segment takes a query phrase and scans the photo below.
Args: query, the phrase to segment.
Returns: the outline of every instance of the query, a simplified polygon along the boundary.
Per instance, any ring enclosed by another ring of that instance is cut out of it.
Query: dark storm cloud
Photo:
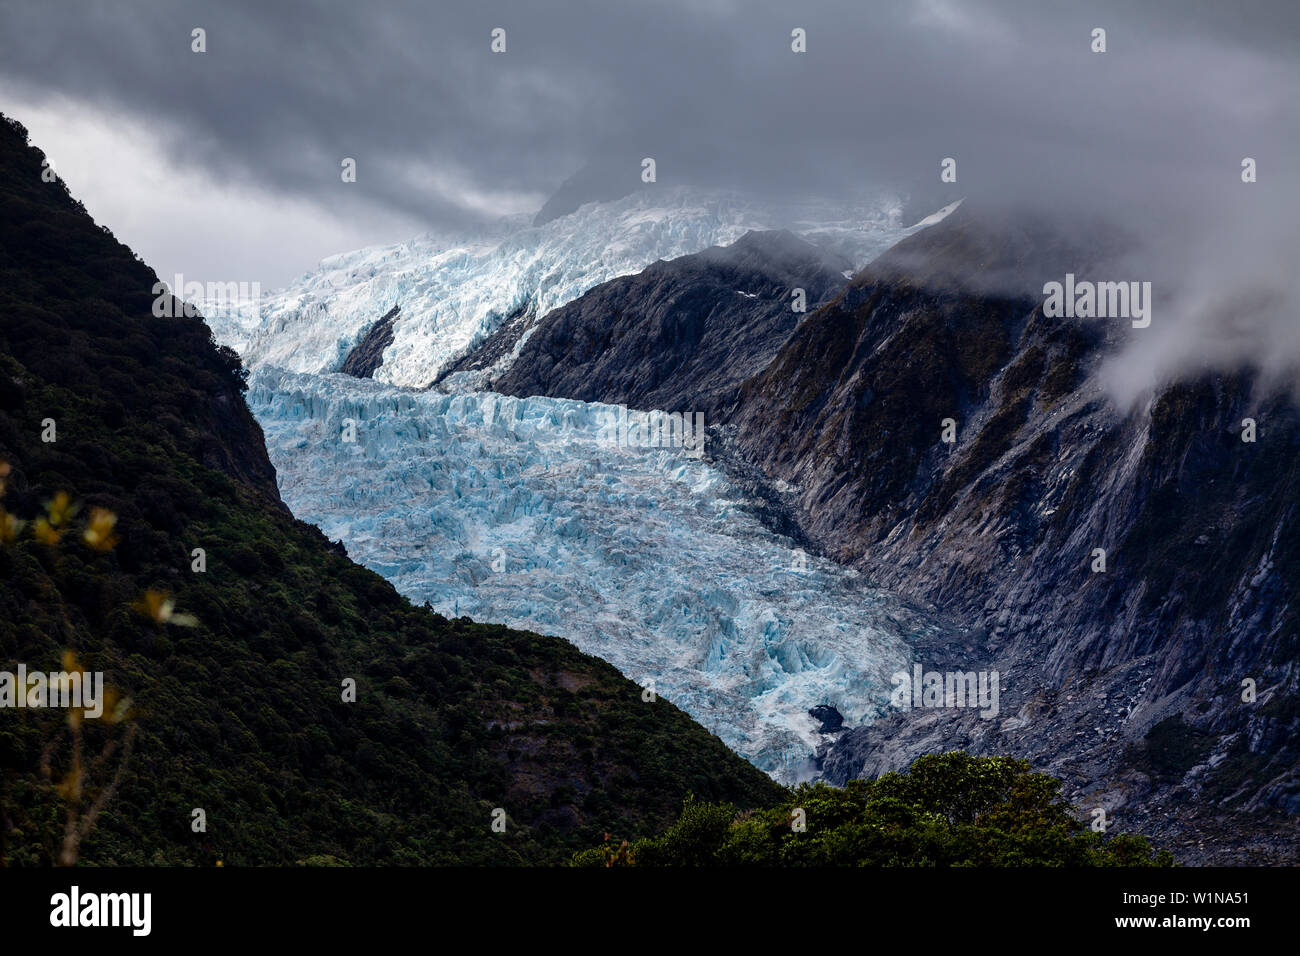
[[[839,192],[875,178],[937,180],[939,159],[954,156],[964,185],[1015,188],[1087,177],[1119,188],[1187,165],[1231,162],[1234,154],[1294,141],[1298,8],[1286,2],[1257,7],[1206,3],[1080,4],[944,2],[764,4],[732,2],[562,3],[296,2],[75,2],[3,4],[0,75],[34,88],[136,113],[169,132],[179,160],[332,203],[348,199],[423,211],[433,222],[491,209],[477,194],[550,191],[584,162],[600,156],[658,158],[661,182],[690,181]],[[339,160],[355,156],[362,171],[355,190],[339,190]],[[489,52],[489,32],[498,25],[507,29],[508,53]],[[1089,53],[1089,30],[1107,28],[1109,53]],[[808,30],[808,54],[790,52],[790,29]],[[190,30],[207,29],[208,53],[190,52]]]
[[[285,3],[249,0],[208,4],[150,2],[0,3],[0,82],[28,99],[54,93],[143,120],[166,137],[176,166],[199,166],[218,181],[296,195],[363,221],[380,209],[412,215],[432,228],[460,226],[548,194],[586,162],[623,169],[635,185],[642,155],[657,158],[659,183],[693,182],[772,192],[846,193],[882,184],[920,192],[935,202],[958,195],[1023,202],[1068,222],[1085,214],[1117,217],[1154,248],[1150,269],[1176,276],[1207,262],[1253,275],[1295,248],[1300,6],[1291,2],[979,2],[975,0],[767,3],[713,0],[643,2]],[[342,186],[338,162],[347,155],[359,161],[359,183]],[[1245,155],[1258,161],[1260,182],[1245,188],[1238,175]],[[937,182],[943,157],[959,162],[955,187]],[[508,52],[488,51],[493,27],[507,29]],[[190,52],[190,30],[207,30],[208,53]],[[807,54],[791,53],[791,28],[807,30]],[[1107,53],[1089,51],[1094,27],[1107,30]]]

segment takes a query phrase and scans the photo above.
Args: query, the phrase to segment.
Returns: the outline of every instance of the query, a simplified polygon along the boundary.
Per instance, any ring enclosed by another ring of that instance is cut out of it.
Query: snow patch
[[[733,242],[749,230],[788,228],[812,242],[861,266],[907,234],[891,201],[866,201],[855,204],[808,203],[780,206],[758,204],[732,193],[681,188],[639,192],[615,202],[592,204],[536,228],[517,218],[502,222],[489,231],[469,237],[425,236],[407,242],[332,256],[286,289],[264,295],[256,309],[222,315],[211,323],[218,341],[239,351],[248,366],[275,366],[298,372],[326,373],[337,369],[368,327],[398,303],[402,309],[375,380],[404,386],[425,387],[446,367],[478,346],[515,310],[531,305],[539,317],[609,279],[638,272],[650,264]]]

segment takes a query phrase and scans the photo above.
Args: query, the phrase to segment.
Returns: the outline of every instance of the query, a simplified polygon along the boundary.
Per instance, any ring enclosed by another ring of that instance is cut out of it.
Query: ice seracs
[[[522,308],[541,315],[609,279],[639,271],[653,262],[732,242],[751,230],[787,229],[861,266],[906,234],[897,206],[882,202],[760,206],[728,193],[665,188],[585,207],[537,227],[511,220],[471,237],[429,237],[334,257],[249,312],[221,313],[213,331],[254,369],[248,401],[262,426],[286,503],[411,598],[439,611],[563,636],[684,709],[741,754],[784,781],[808,778],[813,749],[824,739],[808,708],[830,704],[852,725],[869,721],[889,705],[890,675],[909,665],[908,636],[923,626],[885,593],[864,586],[855,573],[807,554],[766,529],[732,483],[700,456],[695,442],[660,448],[617,439],[620,407],[549,398],[515,398],[479,391],[463,372],[455,394],[420,390]],[[384,316],[396,316],[373,381],[333,373],[370,328]],[[498,375],[517,357],[524,338],[496,361]]]
[[[402,310],[374,377],[379,381],[414,387],[426,387],[445,367],[477,346],[513,312],[530,307],[539,316],[609,279],[637,272],[651,263],[731,243],[750,230],[786,228],[860,266],[906,234],[893,201],[865,200],[855,203],[760,204],[733,193],[679,187],[639,192],[614,202],[587,205],[536,228],[518,218],[497,223],[492,229],[462,238],[432,236],[332,257],[285,289],[262,296],[255,309],[224,313],[212,323],[219,341],[240,351],[247,365],[271,365],[301,372],[335,372],[367,329],[397,304]]]
[[[794,544],[766,530],[724,474],[680,449],[634,447],[611,438],[607,426],[615,407],[568,400],[410,391],[342,375],[316,376],[262,368],[252,378],[248,399],[264,429],[284,498],[296,515],[345,543],[352,557],[388,578],[413,601],[430,603],[438,612],[563,636],[681,707],[759,767],[786,781],[810,776],[809,759],[821,737],[808,708],[829,701],[853,725],[868,721],[888,706],[889,675],[908,665],[907,635],[919,625],[886,594],[865,586],[855,573],[810,555],[799,561]],[[353,421],[355,441],[344,441],[346,420]]]

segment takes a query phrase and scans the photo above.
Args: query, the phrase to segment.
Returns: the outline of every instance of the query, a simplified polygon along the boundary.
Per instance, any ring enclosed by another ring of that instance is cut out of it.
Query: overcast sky
[[[1256,269],[1262,248],[1295,240],[1300,3],[1114,1],[1101,3],[823,0],[779,4],[724,0],[557,2],[378,0],[359,2],[0,0],[0,110],[24,122],[79,199],[165,277],[283,284],[332,253],[535,210],[567,178],[589,161],[623,163],[635,183],[642,155],[657,158],[659,184],[698,183],[835,196],[875,185],[938,184],[940,159],[956,157],[960,194],[1025,197],[1064,217],[1095,204],[1182,244],[1194,235],[1206,260],[1220,262],[1227,246]],[[1260,182],[1243,186],[1239,162],[1257,159]],[[357,159],[358,182],[341,182],[342,158]],[[791,29],[807,30],[807,53],[791,52]],[[491,53],[491,30],[506,29],[507,52]],[[207,53],[191,52],[193,28],[206,29]],[[1106,28],[1107,53],[1090,51],[1095,27]],[[1170,256],[1184,270],[1186,250]]]

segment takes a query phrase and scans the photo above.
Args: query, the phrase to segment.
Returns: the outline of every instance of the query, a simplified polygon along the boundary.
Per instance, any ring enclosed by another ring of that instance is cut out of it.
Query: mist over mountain
[[[1291,391],[1246,370],[1181,375],[1138,409],[1117,404],[1105,387],[1105,369],[1141,332],[1124,319],[1051,319],[1033,295],[1008,295],[1019,275],[1030,289],[1044,272],[1087,261],[1088,235],[1059,237],[964,206],[942,222],[906,239],[860,273],[834,301],[806,319],[765,371],[744,384],[732,421],[741,454],[793,488],[800,526],[829,554],[906,595],[953,613],[980,633],[963,648],[916,646],[917,659],[1001,672],[1003,719],[924,720],[904,713],[839,739],[828,749],[827,774],[836,781],[906,765],[917,753],[954,749],[1025,754],[1067,780],[1079,802],[1137,816],[1145,827],[1212,846],[1211,859],[1232,858],[1239,840],[1256,840],[1265,856],[1290,853],[1282,834],[1299,806],[1294,616],[1300,564],[1293,546],[1300,421]],[[951,444],[943,441],[945,420],[955,425]],[[1176,760],[1159,752],[1181,747]]]
[[[623,156],[616,160],[595,161],[589,162],[560,185],[533,218],[533,226],[541,226],[561,216],[568,215],[587,203],[601,203],[620,199],[645,186],[639,175],[639,157]]]

